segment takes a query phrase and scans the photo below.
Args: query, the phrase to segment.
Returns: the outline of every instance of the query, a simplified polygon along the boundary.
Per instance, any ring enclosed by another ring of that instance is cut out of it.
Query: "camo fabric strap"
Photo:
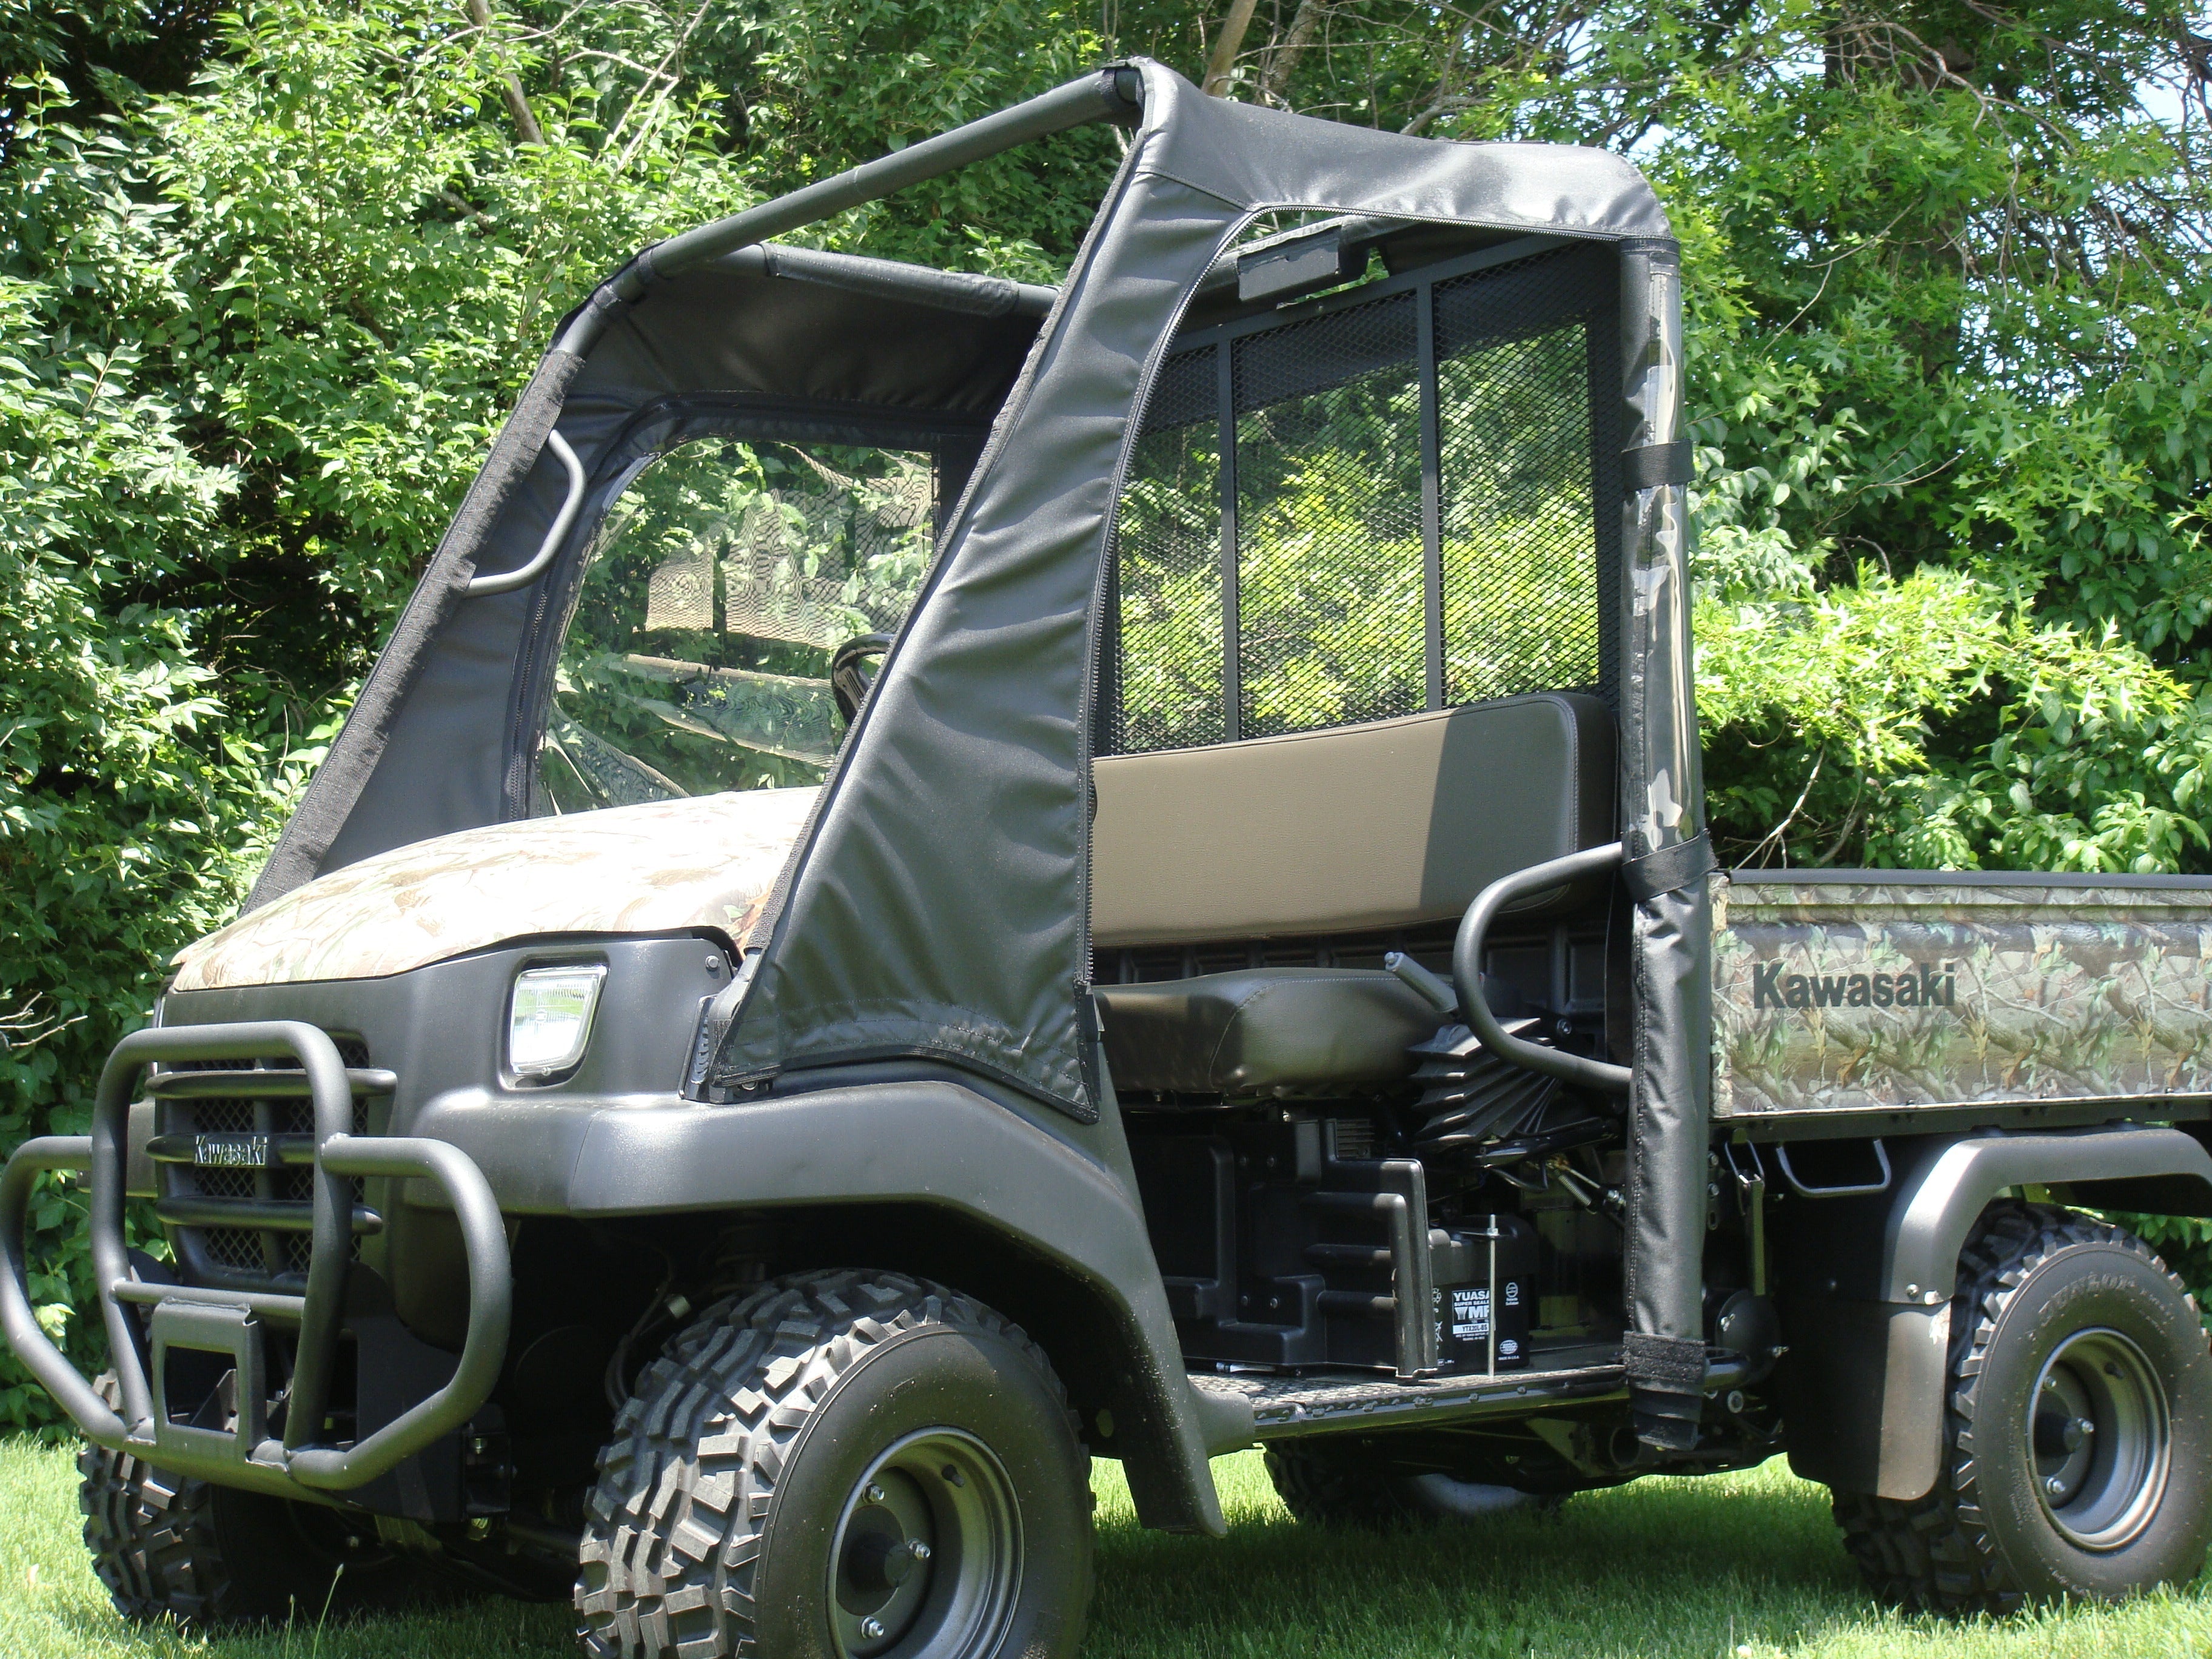
[[[1622,878],[1632,896],[1641,901],[1692,885],[1717,867],[1708,836],[1702,832],[1689,840],[1640,857],[1626,860],[1621,866]]]

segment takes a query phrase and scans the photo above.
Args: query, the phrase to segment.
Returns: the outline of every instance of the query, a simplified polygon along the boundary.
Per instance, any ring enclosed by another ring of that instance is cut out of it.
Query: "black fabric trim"
[[[772,1071],[763,1071],[726,1077],[710,1074],[708,1086],[749,1096],[782,1078],[836,1070],[845,1066],[896,1060],[930,1060],[986,1078],[1087,1124],[1098,1122],[1100,1115],[1097,1105],[1043,1091],[1036,1083],[963,1050],[921,1043],[896,1044],[854,1047]],[[772,1097],[763,1092],[755,1097]]]
[[[340,732],[249,894],[240,913],[253,911],[314,878],[386,750],[395,722],[445,625],[464,598],[476,556],[520,485],[536,466],[584,359],[556,349],[550,351],[521,394],[366,682]]]
[[[1620,875],[1631,895],[1640,901],[1689,887],[1718,867],[1708,836],[1703,831],[1689,840],[1639,857],[1624,860]]]
[[[638,433],[659,422],[729,422],[729,435],[793,443],[817,442],[879,447],[929,447],[931,441],[986,434],[994,418],[976,412],[805,398],[733,390],[678,392],[657,398],[633,410],[607,444],[595,470],[604,475],[617,454],[626,460],[640,452]],[[646,447],[657,447],[668,443],[666,436],[654,436]]]
[[[915,623],[930,604],[976,495],[1005,449],[1010,432],[1018,426],[1070,296],[1073,282],[1063,282],[997,412],[939,540],[924,583],[877,672],[879,680],[890,671]],[[793,888],[815,847],[826,811],[843,785],[864,732],[878,713],[878,699],[864,700],[752,931],[751,939],[767,938],[761,952],[772,958],[783,940]],[[1105,225],[1129,191],[1144,147],[1132,143],[1103,203],[1086,231],[1071,272],[1085,272]],[[763,1069],[747,1071],[732,1059],[748,1008],[742,1005],[723,1036],[708,1080],[714,1086],[739,1087]],[[1083,1123],[1097,1122],[1101,1112],[1097,1097],[1081,1097],[1043,1090],[1034,1078],[1008,1079],[1012,1085]],[[1087,819],[1082,872],[1082,950],[1089,960]],[[1000,1075],[963,1054],[955,1061]],[[1163,336],[1153,349],[1164,358],[1168,337]],[[1133,440],[1125,434],[1122,457]],[[1079,1065],[1079,1082],[1090,1081]]]
[[[1668,443],[1644,446],[1621,452],[1623,489],[1631,491],[1668,485],[1687,485],[1692,479],[1692,444],[1686,439]]]
[[[1664,1393],[1701,1395],[1707,1369],[1706,1347],[1701,1340],[1629,1332],[1622,1339],[1623,1363],[1632,1386],[1646,1386]]]

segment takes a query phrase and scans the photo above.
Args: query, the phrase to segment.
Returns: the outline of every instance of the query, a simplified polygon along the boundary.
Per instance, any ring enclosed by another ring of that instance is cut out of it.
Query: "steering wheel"
[[[854,722],[875,678],[874,672],[864,671],[863,665],[868,658],[882,658],[893,642],[890,635],[878,632],[855,635],[837,647],[830,659],[830,679],[833,697],[848,726]]]

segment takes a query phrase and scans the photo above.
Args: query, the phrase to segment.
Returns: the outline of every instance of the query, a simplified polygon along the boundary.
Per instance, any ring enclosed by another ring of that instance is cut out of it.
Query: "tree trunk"
[[[503,92],[520,142],[542,147],[545,143],[544,134],[533,114],[518,76],[506,72],[501,77]],[[488,0],[467,0],[467,9],[473,23],[489,37],[493,25]]]

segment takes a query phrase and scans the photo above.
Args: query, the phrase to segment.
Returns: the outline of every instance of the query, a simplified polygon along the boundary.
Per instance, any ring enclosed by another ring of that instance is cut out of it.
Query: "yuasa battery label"
[[[1455,1340],[1486,1340],[1491,1331],[1491,1293],[1488,1286],[1457,1286],[1451,1289],[1451,1334]]]

